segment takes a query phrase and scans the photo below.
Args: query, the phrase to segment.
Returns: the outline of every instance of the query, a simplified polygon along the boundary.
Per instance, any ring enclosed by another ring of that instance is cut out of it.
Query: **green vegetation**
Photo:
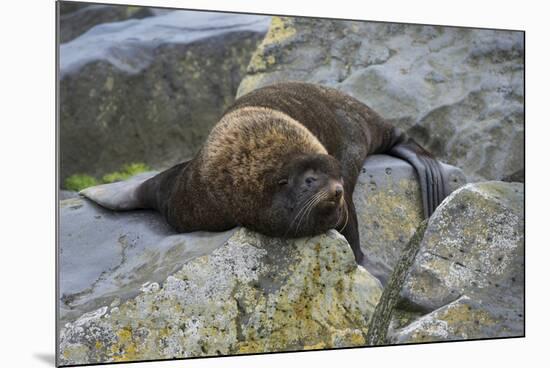
[[[118,181],[125,180],[141,172],[149,171],[150,169],[145,163],[131,163],[123,166],[121,170],[104,175],[102,179],[99,180],[89,175],[83,174],[75,174],[67,177],[64,184],[65,189],[75,191],[79,191],[91,186],[93,186],[105,183],[112,183]]]
[[[70,176],[66,178],[65,183],[65,188],[68,190],[79,191],[87,187],[93,186],[99,184],[97,180],[93,177],[88,175],[79,174],[75,174]]]
[[[102,181],[105,183],[111,183],[117,181],[125,180],[137,174],[143,172],[151,170],[146,164],[142,163],[130,163],[132,164],[127,164],[123,166],[121,171],[110,173],[103,176]]]

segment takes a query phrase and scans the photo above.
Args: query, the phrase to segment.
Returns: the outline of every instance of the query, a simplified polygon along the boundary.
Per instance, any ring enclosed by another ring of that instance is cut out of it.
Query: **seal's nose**
[[[343,193],[343,186],[339,183],[334,183],[332,187],[333,194],[335,199],[338,200],[342,197]]]

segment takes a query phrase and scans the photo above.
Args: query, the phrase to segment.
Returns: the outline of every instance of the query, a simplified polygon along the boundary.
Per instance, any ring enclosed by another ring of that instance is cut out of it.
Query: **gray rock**
[[[177,234],[169,227],[158,213],[146,210],[119,212],[110,211],[82,198],[73,198],[60,202],[59,276],[60,318],[61,324],[74,319],[103,305],[108,305],[117,300],[124,300],[137,295],[142,285],[147,282],[161,282],[169,275],[175,273],[186,261],[208,253],[225,243],[233,231],[218,233],[197,232],[188,234]]]
[[[369,319],[381,294],[381,287],[377,279],[355,263],[353,252],[343,237],[334,230],[314,238],[283,241],[263,236],[241,229],[231,237],[225,245],[214,250],[211,254],[191,260],[162,283],[145,283],[138,296],[119,305],[103,306],[65,325],[60,334],[60,355],[62,364],[85,364],[89,363],[204,356],[356,346],[363,345]]]
[[[123,300],[136,295],[143,283],[149,281],[160,282],[184,263],[194,257],[208,253],[225,242],[232,232],[177,234],[169,227],[157,212],[145,210],[122,212],[116,212],[105,209],[86,199],[78,197],[60,202],[60,272],[61,320],[65,322],[118,298]],[[392,271],[402,251],[422,219],[419,188],[414,170],[404,161],[385,155],[373,155],[366,160],[354,194],[354,201],[357,209],[362,246],[366,256],[366,268],[384,284]],[[453,190],[464,183],[464,176],[458,169],[444,164],[446,173],[450,176]],[[137,174],[126,182],[140,181],[155,174],[155,172]]]
[[[349,21],[274,17],[269,32],[253,56],[238,92],[242,95],[256,88],[278,82],[295,80],[319,83],[337,88],[361,100],[394,124],[405,130],[443,161],[462,168],[470,181],[499,180],[522,170],[524,165],[524,106],[523,102],[524,42],[521,32]]]
[[[59,190],[58,199],[60,201],[73,198],[77,198],[78,197],[78,193],[73,191],[67,190]]]
[[[403,251],[401,257],[395,266],[388,282],[385,286],[383,293],[370,321],[367,337],[367,344],[372,345],[384,345],[388,343],[387,338],[388,329],[392,320],[393,313],[399,301],[399,296],[401,288],[410,268],[412,265],[417,254],[427,226],[428,220],[426,219],[420,224],[415,233]]]
[[[61,1],[63,2],[59,2],[59,14],[64,15],[75,12],[90,5],[90,4],[85,3],[71,2]]]
[[[62,2],[60,4],[59,33],[59,37],[60,43],[65,43],[74,39],[89,30],[94,26],[99,24],[120,21],[130,19],[139,19],[155,15],[152,8],[132,6],[121,6],[92,4],[74,4]]]
[[[96,177],[118,170],[124,165],[133,162],[141,162],[157,169],[166,168],[191,156],[196,152],[221,114],[233,101],[251,54],[267,30],[269,17],[249,15],[239,15],[186,11],[174,11],[162,15],[97,25],[84,34],[60,47],[60,172],[61,184],[69,175],[86,174]]]
[[[420,190],[416,174],[412,166],[405,161],[386,155],[371,155],[364,163],[353,197],[358,216],[359,228],[362,249],[365,255],[365,267],[385,285],[406,245],[423,219]],[[466,183],[466,179],[462,171],[455,167],[443,164],[444,171],[449,178],[450,190],[454,191]]]
[[[430,220],[418,253],[401,290],[401,311],[396,311],[395,320],[390,332],[391,343],[403,343],[429,341],[518,336],[524,335],[524,200],[523,183],[485,182],[474,184],[469,184],[454,192],[436,211]],[[423,314],[415,319],[406,313],[419,312]]]

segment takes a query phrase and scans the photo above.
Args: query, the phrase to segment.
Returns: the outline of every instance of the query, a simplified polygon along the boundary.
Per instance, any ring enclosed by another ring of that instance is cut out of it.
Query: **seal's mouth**
[[[319,204],[320,207],[333,208],[341,207],[343,204],[343,197],[336,199],[328,199],[324,201]]]
[[[337,228],[342,224],[346,224],[348,220],[348,213],[347,206],[342,193],[331,192],[329,187],[324,187],[322,190],[312,195],[307,199],[295,210],[291,221],[284,236],[291,234],[295,237],[310,235],[317,235],[331,228]]]
[[[344,191],[343,186],[341,182],[337,180],[330,180],[325,190],[326,194],[321,204],[323,206],[329,208],[331,207],[334,208],[342,206],[344,201]]]

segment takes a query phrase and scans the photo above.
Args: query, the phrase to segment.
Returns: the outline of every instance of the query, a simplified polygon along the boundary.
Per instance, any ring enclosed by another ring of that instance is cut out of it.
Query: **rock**
[[[165,222],[158,212],[147,210],[120,212],[109,211],[83,198],[73,198],[60,202],[59,265],[59,314],[61,325],[86,313],[113,302],[134,297],[138,294],[141,286],[147,282],[162,282],[167,277],[178,270],[186,261],[208,253],[225,243],[234,231],[217,233],[199,232],[187,234],[176,234]]]
[[[152,8],[133,6],[122,6],[104,5],[96,4],[92,5],[88,4],[76,4],[60,2],[59,35],[60,43],[65,43],[74,39],[89,30],[94,26],[99,24],[126,20],[129,19],[139,19],[155,15]]]
[[[65,15],[74,12],[91,5],[86,3],[70,2],[59,2],[59,14],[61,15]]]
[[[157,212],[146,210],[122,212],[115,212],[102,208],[72,192],[67,192],[70,199],[60,201],[60,270],[61,321],[66,322],[119,298],[125,299],[137,295],[141,285],[148,281],[161,282],[191,258],[208,253],[225,243],[233,232],[211,233],[176,234],[165,222]],[[422,219],[419,189],[415,174],[411,166],[403,161],[386,155],[373,155],[366,160],[354,194],[354,200],[357,211],[363,250],[366,256],[366,266],[369,272],[385,284],[404,248]],[[464,176],[458,169],[445,165],[446,172],[450,176],[453,189],[464,184]],[[141,180],[156,173],[141,173],[128,180]],[[61,191],[60,197],[67,191]]]
[[[524,166],[524,58],[524,41],[522,32],[488,30],[304,18],[274,17],[267,35],[252,57],[244,79],[239,86],[238,95],[242,95],[254,89],[277,82],[294,80],[318,83],[334,87],[352,95],[368,105],[395,125],[403,129],[442,160],[463,169],[469,181],[499,180],[522,170]]]
[[[60,334],[60,355],[62,364],[85,364],[105,362],[221,355],[356,346],[364,345],[368,322],[381,293],[381,287],[378,281],[360,266],[356,266],[351,248],[342,236],[333,230],[317,237],[287,241],[270,238],[240,229],[222,246],[207,255],[193,259],[182,266],[181,270],[170,276],[161,285],[154,283],[145,284],[138,296],[115,306],[103,306],[65,325]]]
[[[508,176],[503,178],[502,181],[511,182],[519,182],[523,183],[525,180],[525,171],[526,170],[522,169],[515,172]]]
[[[366,340],[368,345],[383,345],[387,344],[387,332],[392,319],[393,313],[399,301],[399,294],[404,281],[411,266],[417,254],[427,226],[428,220],[426,219],[420,224],[415,233],[408,243],[395,267],[380,299],[372,316],[370,321]]]
[[[464,186],[447,198],[431,217],[418,253],[401,289],[401,301],[389,333],[390,343],[401,343],[520,336],[524,336],[524,189],[522,183],[483,182]]]
[[[270,18],[263,16],[226,14],[186,11],[174,11],[162,15],[97,25],[84,34],[60,47],[60,170],[61,183],[72,174],[84,174],[99,177],[132,162],[144,163],[153,168],[162,169],[188,158],[196,152],[221,114],[232,102],[251,55],[267,29]]]
[[[365,255],[365,267],[385,285],[404,249],[424,217],[422,210],[420,190],[416,174],[412,166],[405,161],[386,155],[371,155],[364,163],[353,197],[357,212],[362,250]],[[444,170],[449,178],[450,190],[454,191],[466,183],[466,179],[462,171],[455,167],[443,164]]]
[[[73,191],[67,190],[59,190],[59,194],[58,199],[60,201],[72,198],[76,198],[78,197],[78,193]]]

